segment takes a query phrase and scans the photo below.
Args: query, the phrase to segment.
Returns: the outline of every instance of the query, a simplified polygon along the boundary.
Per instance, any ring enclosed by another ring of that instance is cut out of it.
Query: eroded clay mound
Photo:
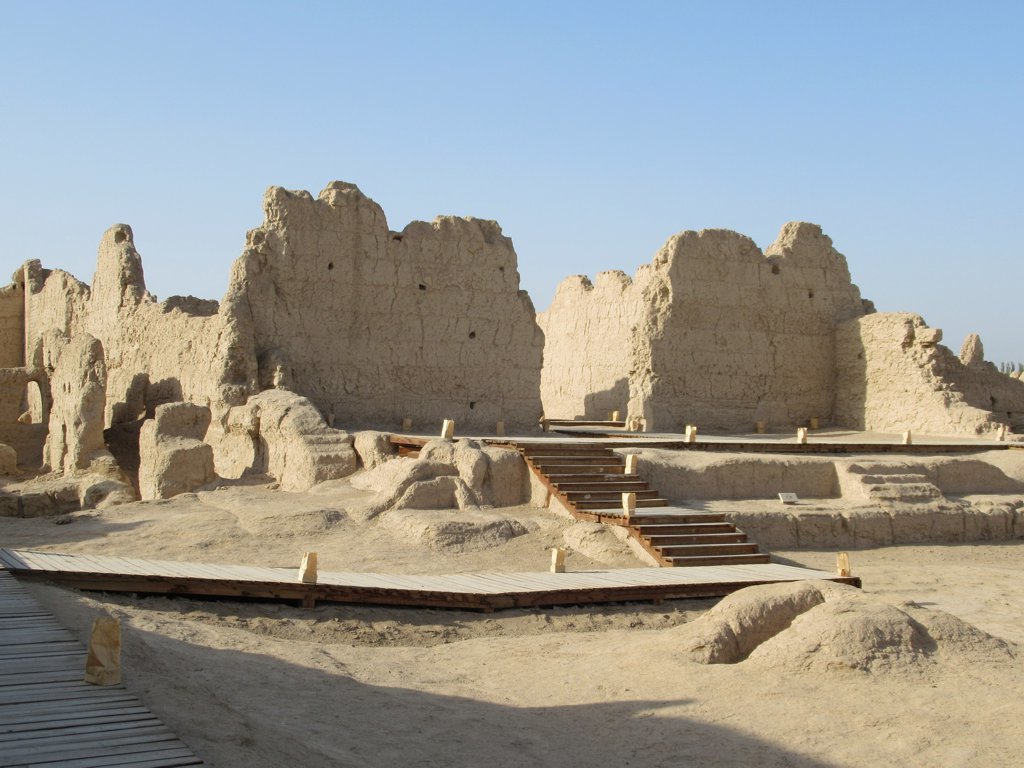
[[[699,620],[680,629],[684,651],[691,660],[701,663],[741,663],[792,670],[855,670],[868,673],[909,669],[930,662],[977,663],[1005,660],[1015,656],[1012,647],[949,614],[909,604],[897,607],[852,587],[826,582],[802,582],[752,587],[728,596]]]
[[[495,513],[475,510],[472,514],[461,514],[457,512],[440,512],[435,515],[426,516],[409,511],[393,510],[380,515],[379,522],[394,535],[412,543],[420,544],[441,552],[454,553],[477,551],[499,546],[518,536],[528,533],[529,529],[522,523]]]

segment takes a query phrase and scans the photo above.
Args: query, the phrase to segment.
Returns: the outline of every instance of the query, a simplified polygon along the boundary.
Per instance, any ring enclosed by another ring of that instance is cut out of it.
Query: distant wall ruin
[[[710,429],[751,429],[756,420],[778,425],[802,423],[813,417],[828,421],[835,394],[835,324],[866,312],[858,289],[851,281],[846,262],[816,225],[790,222],[763,254],[750,238],[725,230],[690,231],[671,237],[649,265],[642,266],[633,280],[601,274],[597,287],[578,277],[564,280],[550,309],[540,317],[547,336],[543,395],[546,415],[552,417],[597,416],[601,410],[625,410],[627,397],[630,417],[644,417],[648,429],[678,431],[688,422]],[[575,369],[592,354],[603,363],[594,379]],[[594,392],[611,392],[620,400],[612,407],[612,398],[594,400]]]
[[[856,429],[872,431],[893,431],[908,430],[933,434],[957,434],[990,436],[1004,425],[1019,429],[1024,427],[1024,383],[1004,374],[973,353],[966,364],[941,343],[941,331],[928,327],[920,316],[910,313],[880,313],[850,320],[837,326],[837,383],[835,417],[838,423]]]

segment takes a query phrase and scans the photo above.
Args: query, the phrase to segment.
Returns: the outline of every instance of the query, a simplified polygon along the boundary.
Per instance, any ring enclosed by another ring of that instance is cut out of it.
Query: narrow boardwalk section
[[[166,768],[203,765],[201,761],[135,697],[120,686],[97,687],[83,682],[86,652],[79,642],[46,611],[34,601],[9,573],[0,570],[0,766],[40,766],[46,768],[98,768],[102,766],[122,766],[126,768]]]
[[[825,579],[861,586],[857,577],[841,578],[832,573],[772,563],[682,568],[641,568],[559,573],[542,572],[522,573],[485,572],[444,575],[394,575],[356,572],[344,573],[320,572],[317,584],[298,582],[297,569],[204,564],[18,550],[0,549],[0,564],[20,576],[35,577],[83,589],[114,592],[294,600],[311,608],[317,601],[488,610],[517,607],[568,605],[722,596],[751,585],[815,579]]]

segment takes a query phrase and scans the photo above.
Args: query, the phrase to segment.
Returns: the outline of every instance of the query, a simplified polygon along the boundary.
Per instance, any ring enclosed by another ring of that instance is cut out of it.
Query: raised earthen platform
[[[445,575],[399,575],[368,573],[320,572],[316,584],[298,582],[297,569],[204,564],[18,550],[0,549],[0,564],[20,577],[33,577],[85,590],[208,597],[295,600],[310,608],[317,602],[353,603],[485,610],[537,606],[574,605],[722,596],[751,585],[807,580],[828,580],[860,586],[858,577],[838,577],[832,573],[772,563],[767,564],[680,568],[642,568],[560,573],[541,572],[523,573],[482,572]]]

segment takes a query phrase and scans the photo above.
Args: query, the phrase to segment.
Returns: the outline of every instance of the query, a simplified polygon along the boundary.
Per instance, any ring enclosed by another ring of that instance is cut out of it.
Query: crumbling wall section
[[[135,248],[131,228],[124,224],[111,227],[102,238],[86,323],[90,332],[103,340],[107,356],[108,382],[107,424],[131,421],[144,413],[152,415],[157,405],[182,400],[209,407],[217,417],[255,391],[255,361],[244,329],[232,318],[202,307],[197,309],[176,296],[161,305],[145,288],[141,259]]]
[[[541,395],[545,415],[550,418],[606,419],[610,412],[619,411],[625,416],[629,398],[629,371],[631,364],[631,331],[644,313],[643,292],[644,277],[650,268],[644,265],[632,281],[623,271],[600,272],[593,283],[584,276],[573,276],[561,281],[549,310],[538,315],[538,322],[545,335],[544,364],[541,379]]]
[[[521,290],[513,245],[495,222],[451,217],[409,224],[402,232],[390,232],[382,209],[350,183],[333,182],[317,197],[272,186],[264,197],[265,223],[249,234],[247,249],[233,267],[230,288],[221,311],[231,317],[251,320],[261,387],[284,386],[309,398],[327,418],[349,427],[398,425],[406,415],[422,424],[454,418],[460,430],[492,431],[499,420],[512,430],[535,426],[541,412],[539,389],[543,341],[528,294]]]
[[[644,416],[649,428],[676,431],[688,422],[714,429],[751,429],[757,420],[777,425],[801,424],[815,417],[828,423],[835,393],[834,330],[836,323],[866,312],[857,287],[852,284],[846,262],[817,225],[795,222],[784,225],[778,239],[762,254],[751,239],[728,230],[687,231],[671,238],[656,256],[644,291],[645,315],[633,331],[630,416]]]
[[[25,313],[24,286],[16,281],[0,289],[0,368],[17,368],[25,365],[24,335]]]
[[[837,329],[837,380],[835,417],[838,424],[855,429],[885,432],[913,431],[941,435],[993,435],[1007,419],[994,411],[983,386],[988,377],[983,365],[964,366],[956,356],[941,344],[941,331],[928,327],[920,316],[912,313],[879,313],[841,323]],[[1017,384],[1022,392],[1014,394],[1012,405],[1024,405],[1017,397],[1024,396],[1024,384],[1004,376],[1007,389]],[[965,389],[978,389],[968,398]]]

